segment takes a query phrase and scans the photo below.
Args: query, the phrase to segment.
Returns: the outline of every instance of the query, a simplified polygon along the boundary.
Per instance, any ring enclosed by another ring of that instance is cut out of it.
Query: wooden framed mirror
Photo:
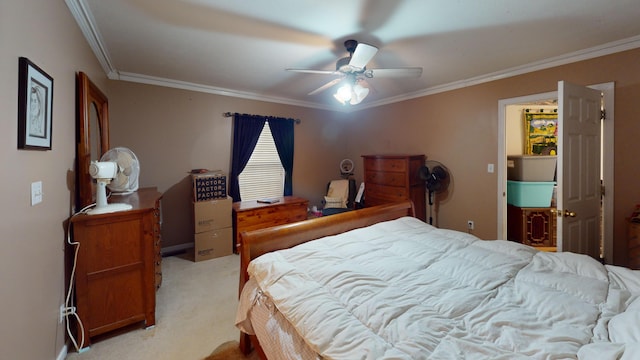
[[[98,161],[102,155],[109,149],[109,132],[108,99],[96,85],[92,83],[85,73],[79,72],[77,76],[77,98],[78,114],[77,137],[77,181],[76,185],[77,193],[77,211],[95,202],[95,183],[89,173],[89,165],[92,160]]]

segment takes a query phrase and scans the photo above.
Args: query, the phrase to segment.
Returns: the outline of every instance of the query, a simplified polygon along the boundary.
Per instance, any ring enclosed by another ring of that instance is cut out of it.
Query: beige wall
[[[640,199],[640,168],[634,161],[640,149],[637,139],[640,132],[636,106],[640,95],[640,49],[396,104],[344,114],[116,81],[106,79],[63,1],[12,0],[0,2],[0,102],[3,120],[0,124],[0,158],[5,177],[1,191],[2,220],[0,226],[3,249],[0,253],[2,335],[0,339],[0,358],[55,359],[64,345],[64,329],[58,322],[58,310],[64,299],[66,219],[70,216],[74,184],[75,130],[75,72],[85,71],[110,99],[112,146],[129,146],[141,160],[141,186],[158,186],[165,195],[165,247],[190,241],[188,169],[199,167],[221,168],[228,171],[230,158],[231,120],[220,115],[227,111],[299,118],[303,123],[296,126],[294,194],[309,198],[312,204],[319,204],[328,180],[338,176],[337,165],[342,158],[349,157],[356,161],[356,178],[362,180],[360,155],[372,153],[421,153],[445,163],[453,173],[454,181],[449,197],[440,205],[438,220],[441,227],[465,230],[467,218],[476,221],[476,235],[486,239],[495,238],[497,226],[497,175],[486,173],[486,164],[497,162],[498,100],[554,90],[559,79],[587,85],[615,81],[615,263],[626,264],[625,219]],[[16,150],[18,59],[21,55],[27,57],[54,77],[53,147],[51,151]],[[30,182],[43,181],[44,202],[32,207],[29,201]]]
[[[344,114],[283,105],[125,82],[113,81],[109,83],[111,146],[123,146],[131,148],[139,159],[141,165],[140,186],[156,186],[163,194],[163,249],[170,249],[193,243],[191,181],[187,171],[196,168],[221,169],[226,173],[230,172],[232,138],[232,118],[223,117],[223,112],[233,112],[286,117],[301,119],[301,123],[295,126],[294,180],[292,193],[310,200],[310,206],[320,204],[329,180],[340,177],[339,164],[346,152],[347,135],[342,129],[345,122]]]
[[[84,70],[100,85],[106,85],[106,78],[70,13],[63,1],[13,0],[0,2],[0,118],[0,149],[0,160],[3,175],[0,206],[2,217],[0,228],[2,247],[0,254],[1,314],[0,359],[55,359],[63,348],[65,335],[63,325],[58,323],[59,308],[65,297],[65,254],[64,250],[66,221],[71,214],[72,198],[74,184],[75,134],[75,71]],[[54,78],[52,151],[17,150],[17,133],[18,59],[21,55],[26,57]],[[42,180],[44,194],[42,203],[31,207],[30,202],[30,183]]]
[[[439,160],[448,166],[453,175],[453,188],[446,200],[441,203],[438,216],[440,227],[466,230],[466,219],[475,219],[475,234],[484,239],[496,238],[497,230],[497,173],[487,173],[487,163],[497,164],[498,138],[498,100],[555,91],[559,80],[563,80],[584,85],[615,82],[615,141],[613,145],[615,155],[614,264],[627,264],[625,217],[629,216],[636,202],[640,201],[640,187],[636,186],[640,175],[640,168],[634,160],[640,150],[640,124],[637,113],[637,103],[640,98],[640,49],[621,53],[457,90],[416,99],[379,108],[370,109],[357,113],[349,124],[349,132],[359,136],[351,136],[347,156],[356,157],[364,153],[391,152],[424,153],[431,159]]]
[[[630,163],[638,132],[633,105],[640,92],[639,86],[640,72],[638,61],[640,50],[634,50],[595,59],[394,104],[343,114],[165,88],[120,82],[110,82],[112,146],[130,146],[142,160],[142,186],[157,186],[165,193],[163,238],[165,247],[191,242],[189,183],[186,172],[192,168],[202,167],[229,170],[231,142],[231,120],[221,115],[227,111],[301,118],[303,124],[296,126],[296,154],[294,170],[294,194],[311,199],[311,205],[319,204],[326,185],[326,181],[337,176],[336,164],[346,156],[356,162],[355,179],[362,181],[362,155],[376,153],[418,153],[443,162],[453,174],[449,192],[434,208],[434,218],[438,226],[466,231],[466,220],[475,220],[475,234],[484,239],[495,239],[497,232],[497,172],[487,173],[487,163],[497,164],[498,132],[498,100],[555,91],[559,79],[586,85],[615,81],[615,159],[617,165],[625,161]],[[637,166],[616,166],[614,223],[615,247],[613,263],[626,265],[626,230],[624,220],[640,197],[633,180],[638,178]]]

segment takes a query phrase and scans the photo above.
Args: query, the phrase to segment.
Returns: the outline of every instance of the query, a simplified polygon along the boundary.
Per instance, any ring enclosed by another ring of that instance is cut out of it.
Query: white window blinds
[[[238,178],[241,199],[244,201],[249,200],[254,200],[262,198],[279,197],[283,196],[284,188],[284,169],[281,164],[274,141],[267,121],[262,131],[257,144],[247,165]]]

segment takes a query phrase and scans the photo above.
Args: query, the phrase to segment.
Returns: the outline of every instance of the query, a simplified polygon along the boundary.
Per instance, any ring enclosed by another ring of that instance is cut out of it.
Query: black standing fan
[[[448,169],[440,162],[432,160],[428,160],[419,170],[419,176],[425,183],[428,193],[430,213],[429,216],[429,224],[433,224],[433,207],[435,195],[446,191],[450,182],[450,175]]]

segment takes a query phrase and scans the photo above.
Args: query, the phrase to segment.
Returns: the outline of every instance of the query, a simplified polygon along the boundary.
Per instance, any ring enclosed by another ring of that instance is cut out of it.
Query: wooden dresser
[[[629,262],[628,267],[636,270],[640,269],[640,223],[628,221],[628,250]]]
[[[249,231],[278,225],[300,221],[307,219],[308,207],[308,200],[303,198],[292,196],[279,197],[277,202],[272,204],[260,203],[255,200],[251,201],[242,201],[233,203],[232,208],[232,215],[234,238],[234,248],[237,254],[241,249],[240,234],[245,231]]]
[[[509,204],[507,207],[507,217],[508,221],[507,232],[507,239],[513,241],[523,243],[523,244],[538,247],[556,247],[556,217],[555,208],[549,207],[534,208],[530,207],[519,207]]]
[[[133,206],[132,210],[103,214],[91,215],[82,214],[72,217],[71,222],[73,226],[73,241],[78,242],[79,246],[75,276],[76,309],[84,328],[85,346],[89,346],[91,337],[142,321],[146,327],[155,325],[156,290],[161,284],[162,279],[161,264],[161,215],[160,200],[163,195],[154,188],[143,188],[130,195],[112,196],[108,202],[128,203]],[[78,337],[82,336],[78,329]]]
[[[363,155],[364,167],[365,201],[365,206],[373,206],[381,204],[409,199],[413,202],[417,219],[418,218],[426,222],[426,201],[425,182],[419,178],[419,168],[425,164],[425,155]]]

